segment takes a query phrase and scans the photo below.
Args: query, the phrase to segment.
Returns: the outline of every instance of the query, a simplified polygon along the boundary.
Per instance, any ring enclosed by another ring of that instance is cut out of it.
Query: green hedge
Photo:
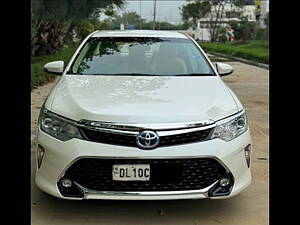
[[[209,52],[217,52],[222,53],[229,56],[238,57],[250,60],[261,63],[268,64],[269,64],[269,42],[267,41],[252,41],[248,42],[244,42],[222,43],[199,43],[203,50]]]
[[[40,56],[31,58],[31,89],[32,89],[49,81],[53,80],[55,76],[47,73],[43,72],[43,66],[48,62],[60,60],[64,60],[66,66],[72,56],[76,50],[77,46],[75,46],[73,47],[66,48],[52,55]]]

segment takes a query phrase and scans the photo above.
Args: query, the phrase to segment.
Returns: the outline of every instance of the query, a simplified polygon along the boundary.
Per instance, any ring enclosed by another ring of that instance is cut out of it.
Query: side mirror
[[[229,75],[234,72],[234,71],[233,67],[227,64],[223,63],[216,63],[216,67],[217,71],[220,76],[224,76]]]
[[[64,61],[52,61],[54,62],[50,62],[44,65],[44,72],[45,72],[56,75],[62,75],[62,74],[64,70]]]

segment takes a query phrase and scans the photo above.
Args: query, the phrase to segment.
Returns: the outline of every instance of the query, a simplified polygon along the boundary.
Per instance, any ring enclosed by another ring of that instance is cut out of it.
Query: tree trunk
[[[37,26],[36,29],[34,36],[32,38],[32,55],[34,56],[52,54],[56,52],[58,50],[63,48],[64,38],[66,35],[69,28],[70,24],[69,22],[61,22],[57,20],[52,20],[54,21],[40,21]]]
[[[211,17],[210,25],[211,27],[210,31],[211,37],[211,42],[215,42],[217,38],[217,30],[219,19],[221,19],[223,16],[224,4],[220,4],[216,6],[214,6],[216,10],[215,9],[216,13],[216,16],[214,21]]]

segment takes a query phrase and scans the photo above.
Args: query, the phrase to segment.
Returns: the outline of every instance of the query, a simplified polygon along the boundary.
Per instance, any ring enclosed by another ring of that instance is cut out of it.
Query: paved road
[[[37,189],[34,183],[34,175],[35,165],[34,161],[35,151],[34,145],[31,150],[32,166],[32,190],[31,194],[32,202],[31,215],[32,225],[48,225],[68,224],[72,225],[95,224],[115,225],[119,224],[126,225],[148,225],[152,224],[177,225],[217,225],[221,224],[232,225],[265,225],[269,224],[269,210],[268,206],[269,202],[269,162],[268,158],[269,154],[269,144],[268,140],[269,134],[269,71],[258,67],[248,65],[238,62],[226,62],[235,68],[235,73],[222,79],[232,88],[242,102],[247,111],[253,143],[252,169],[253,181],[250,187],[239,195],[230,199],[224,200],[187,200],[165,201],[100,201],[96,200],[74,201],[68,201],[59,199],[46,195]],[[53,83],[36,89],[32,93],[32,120],[31,127],[33,131],[36,125],[37,116],[43,100],[53,85]]]

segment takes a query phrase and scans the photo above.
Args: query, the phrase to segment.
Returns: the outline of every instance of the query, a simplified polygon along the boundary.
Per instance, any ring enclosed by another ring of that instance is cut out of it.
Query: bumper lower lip
[[[83,191],[84,195],[83,199],[87,199],[92,198],[93,200],[96,196],[96,198],[115,197],[131,197],[136,196],[151,197],[172,196],[180,196],[192,194],[202,196],[208,198],[208,193],[210,189],[216,185],[219,181],[216,181],[211,185],[205,188],[198,190],[178,191],[153,191],[149,192],[145,191],[141,192],[127,192],[117,191],[119,192],[111,191],[96,191],[87,189],[75,182],[73,183],[76,185]]]

